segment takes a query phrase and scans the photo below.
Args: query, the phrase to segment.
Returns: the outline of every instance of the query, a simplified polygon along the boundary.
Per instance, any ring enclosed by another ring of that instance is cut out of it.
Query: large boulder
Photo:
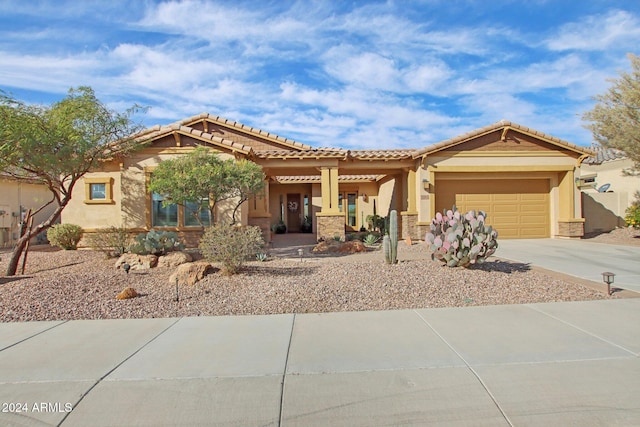
[[[168,267],[172,268],[187,263],[194,261],[192,257],[189,253],[180,251],[173,251],[159,257],[157,267]]]
[[[116,269],[120,269],[124,264],[128,264],[131,270],[146,270],[152,268],[156,266],[158,262],[158,257],[154,255],[140,255],[129,253],[123,255],[116,261],[115,265]]]
[[[338,252],[344,254],[352,254],[362,252],[366,252],[367,250],[364,244],[361,241],[356,240],[350,241],[345,242],[339,247]]]
[[[331,239],[332,240],[327,240],[319,242],[312,250],[312,252],[321,253],[329,253],[338,252],[339,249],[342,243],[338,241]]]
[[[205,261],[199,261],[179,265],[176,271],[170,276],[169,281],[170,283],[174,284],[177,278],[179,284],[184,284],[193,285],[209,273],[214,271],[213,265]]]

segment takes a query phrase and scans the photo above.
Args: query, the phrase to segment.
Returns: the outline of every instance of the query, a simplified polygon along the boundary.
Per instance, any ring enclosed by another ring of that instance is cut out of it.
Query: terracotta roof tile
[[[311,146],[286,138],[255,128],[217,116],[212,115],[208,113],[201,113],[201,114],[190,117],[177,122],[174,124],[185,125],[201,120],[208,119],[219,124],[230,127],[265,138],[271,139],[276,141],[293,147],[294,148],[303,150],[312,148]]]
[[[414,157],[417,157],[439,151],[446,148],[453,146],[483,134],[507,127],[534,135],[539,138],[547,140],[554,143],[559,146],[563,146],[572,150],[587,154],[592,153],[588,148],[577,145],[553,136],[518,124],[507,120],[502,120],[495,123],[463,134],[434,144],[425,147],[414,152]]]
[[[152,139],[176,132],[196,137],[202,140],[209,141],[218,145],[226,146],[228,148],[233,151],[239,151],[245,153],[249,153],[252,151],[252,147],[227,139],[197,130],[190,127],[175,123],[164,126],[155,126],[144,131],[137,135],[137,139],[142,140]]]
[[[275,176],[274,178],[277,182],[284,183],[310,183],[321,182],[321,175],[302,175],[300,176]],[[375,181],[380,178],[381,175],[338,175],[338,182],[371,182]]]

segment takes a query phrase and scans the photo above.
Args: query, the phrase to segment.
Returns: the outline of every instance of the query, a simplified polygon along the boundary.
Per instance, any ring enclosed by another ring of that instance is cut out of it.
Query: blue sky
[[[63,98],[71,86],[90,85],[101,100],[119,112],[135,103],[151,107],[142,118],[145,125],[168,124],[204,111],[319,147],[336,146],[347,148],[419,148],[504,119],[537,129],[580,145],[590,145],[591,136],[580,116],[594,106],[593,96],[607,90],[610,79],[631,68],[626,53],[640,54],[640,2],[633,0],[496,0],[296,1],[274,0],[249,1],[55,0],[0,0],[0,89],[26,102],[48,104]]]

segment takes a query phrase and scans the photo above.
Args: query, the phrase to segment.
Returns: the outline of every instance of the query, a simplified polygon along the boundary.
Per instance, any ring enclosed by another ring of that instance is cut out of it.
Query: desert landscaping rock
[[[130,287],[126,287],[123,291],[119,293],[116,297],[117,300],[123,300],[137,297],[138,295],[134,288]]]
[[[179,265],[175,273],[170,276],[169,282],[175,285],[176,279],[179,284],[184,284],[192,286],[205,277],[206,275],[214,270],[213,266],[209,263],[205,261],[200,261],[198,262],[188,263]]]
[[[181,251],[176,251],[174,252],[170,252],[166,254],[159,257],[157,265],[158,268],[173,268],[183,264],[188,263],[193,261],[193,257],[189,253]]]
[[[530,269],[526,265],[493,259],[488,263],[470,269],[445,267],[431,260],[424,244],[407,245],[403,242],[399,247],[399,264],[387,266],[382,258],[375,260],[361,254],[309,257],[302,259],[277,259],[266,262],[248,261],[241,273],[233,276],[224,276],[216,269],[194,285],[179,284],[180,300],[175,302],[175,281],[169,281],[172,269],[133,270],[128,274],[113,268],[113,260],[105,259],[104,254],[91,251],[32,250],[29,254],[25,276],[0,277],[0,322],[47,320],[135,318],[325,312],[402,309],[588,300],[612,298],[601,292]],[[140,297],[118,301],[113,297],[126,287],[135,288]],[[1,256],[0,268],[7,270],[8,256]],[[402,255],[410,252],[416,260],[403,260]]]
[[[130,266],[130,270],[147,270],[152,268],[156,266],[158,262],[158,257],[154,255],[141,255],[133,254],[127,253],[129,254],[124,254],[116,261],[115,265],[116,269],[120,269],[124,264],[128,264]]]

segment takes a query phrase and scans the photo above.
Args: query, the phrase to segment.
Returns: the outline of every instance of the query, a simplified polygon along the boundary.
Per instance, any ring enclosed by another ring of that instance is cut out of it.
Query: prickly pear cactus
[[[487,216],[485,212],[472,210],[462,215],[454,205],[452,210],[437,214],[430,224],[430,231],[426,233],[425,239],[428,243],[432,252],[432,259],[441,261],[450,267],[462,266],[466,267],[478,263],[482,263],[495,252],[498,246],[497,239],[499,233],[490,226],[484,225]]]

